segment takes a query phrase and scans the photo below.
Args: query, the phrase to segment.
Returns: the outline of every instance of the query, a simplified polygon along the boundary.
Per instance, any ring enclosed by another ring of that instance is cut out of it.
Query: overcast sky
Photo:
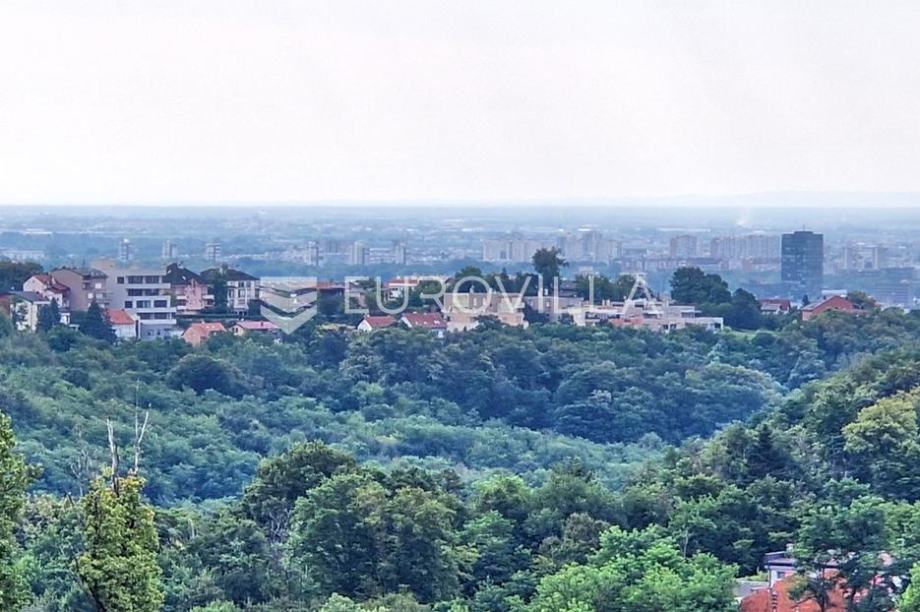
[[[170,202],[376,200],[501,200],[748,193],[770,191],[920,191],[920,3],[915,0],[670,2],[499,0],[150,1],[0,0],[0,202]]]

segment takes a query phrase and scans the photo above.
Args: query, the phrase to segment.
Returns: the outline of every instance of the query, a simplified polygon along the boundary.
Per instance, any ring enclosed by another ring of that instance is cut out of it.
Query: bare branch
[[[140,425],[137,413],[135,415],[135,433],[134,456],[134,462],[133,473],[136,474],[139,472],[139,464],[141,452],[141,445],[149,423],[149,410],[145,412],[145,417],[142,425]]]

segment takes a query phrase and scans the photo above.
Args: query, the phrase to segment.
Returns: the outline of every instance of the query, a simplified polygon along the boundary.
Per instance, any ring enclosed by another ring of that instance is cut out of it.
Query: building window
[[[124,304],[124,308],[133,308],[133,301],[125,301]]]
[[[155,300],[154,303],[154,307],[157,308],[167,308],[168,304],[167,300]]]
[[[117,284],[124,284],[125,278],[120,276],[121,277],[117,277]]]
[[[161,281],[159,276],[145,276],[144,278],[144,282],[148,284],[157,284]]]
[[[143,276],[128,276],[127,279],[129,284],[142,284],[143,282]]]

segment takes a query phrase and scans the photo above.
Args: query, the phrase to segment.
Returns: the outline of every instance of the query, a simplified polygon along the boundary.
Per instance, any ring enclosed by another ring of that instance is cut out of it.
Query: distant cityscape
[[[877,224],[855,218],[804,229],[793,225],[798,217],[781,213],[761,219],[702,224],[687,210],[617,216],[609,212],[575,211],[570,214],[534,214],[525,219],[468,211],[418,212],[405,210],[363,215],[358,211],[262,211],[190,212],[162,209],[126,219],[100,211],[61,211],[53,215],[20,208],[0,220],[0,257],[16,261],[38,261],[46,270],[57,267],[86,268],[95,260],[113,260],[117,265],[160,269],[168,263],[179,263],[193,270],[227,265],[257,276],[311,275],[334,281],[356,275],[389,277],[452,273],[465,266],[479,266],[484,272],[529,270],[533,253],[542,248],[555,248],[568,263],[562,276],[643,274],[655,292],[667,291],[672,271],[689,266],[721,275],[734,288],[744,288],[759,298],[812,299],[827,294],[863,291],[883,305],[910,308],[917,306],[920,259],[920,222],[910,210]]]

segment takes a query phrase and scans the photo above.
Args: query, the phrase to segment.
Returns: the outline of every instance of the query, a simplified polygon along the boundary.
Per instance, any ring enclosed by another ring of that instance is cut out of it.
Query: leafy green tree
[[[910,581],[909,585],[902,595],[898,603],[898,608],[899,612],[920,612],[920,561],[911,567],[910,574]]]
[[[288,555],[293,565],[303,568],[321,587],[324,593],[369,597],[406,588],[423,602],[451,599],[459,593],[458,567],[454,539],[455,510],[444,494],[411,486],[389,488],[367,473],[335,475],[313,489],[297,502],[291,536],[288,542]]]
[[[93,300],[87,310],[79,326],[80,331],[86,335],[110,343],[114,343],[116,339],[115,333],[104,312],[97,302]]]
[[[731,299],[730,306],[724,315],[726,324],[733,328],[743,330],[754,330],[763,326],[763,316],[760,310],[760,304],[756,297],[752,294],[743,289],[738,288],[734,293]]]
[[[606,300],[613,301],[622,301],[626,299],[635,283],[635,278],[630,275],[621,275],[615,281],[603,275],[588,276],[580,275],[576,277],[576,290],[579,296],[587,300],[593,295],[596,304]]]
[[[142,479],[135,475],[120,477],[110,475],[111,479],[100,477],[95,480],[83,501],[85,524],[86,551],[78,558],[77,567],[80,579],[99,612],[158,612],[163,608],[164,596],[161,580],[161,570],[157,562],[158,543],[153,510],[141,500]]]
[[[888,539],[885,510],[879,498],[866,497],[855,500],[849,505],[822,503],[809,508],[798,533],[795,554],[801,575],[821,575],[825,578],[817,586],[810,582],[805,584],[804,595],[823,599],[827,591],[838,590],[843,593],[848,610],[857,610],[856,601],[860,602],[859,609],[879,611],[892,609],[892,600],[901,590],[898,565],[886,564],[885,555],[891,544]],[[833,573],[825,572],[833,564]]]
[[[10,290],[21,290],[23,284],[32,276],[42,272],[42,266],[34,262],[14,262],[4,258],[0,258],[0,293]]]
[[[17,547],[13,534],[22,510],[25,498],[25,490],[32,478],[23,460],[15,451],[15,440],[9,418],[0,411],[0,609],[13,611],[20,610],[28,600],[27,590],[21,568],[17,564]]]
[[[920,444],[917,417],[917,412],[920,407],[920,389],[913,392],[883,399],[859,411],[856,419],[844,427],[845,450],[854,458],[858,472],[874,485],[879,492],[912,500],[920,498],[920,471],[917,467],[920,460]]]
[[[297,502],[291,536],[287,544],[291,563],[304,569],[325,592],[353,596],[371,597],[382,592],[378,570],[378,563],[384,552],[380,549],[386,526],[367,519],[379,516],[380,509],[386,505],[386,492],[382,485],[361,474],[343,474],[327,479]]]
[[[554,247],[552,248],[542,248],[536,251],[532,257],[532,262],[534,269],[539,276],[543,279],[544,287],[551,290],[555,279],[560,278],[562,268],[566,266],[567,262],[562,257],[559,250]]]
[[[167,375],[167,381],[170,386],[179,389],[186,387],[191,389],[200,394],[207,390],[211,389],[228,396],[237,397],[241,396],[245,390],[242,373],[236,368],[225,361],[214,358],[204,354],[196,353],[184,356]]]
[[[0,338],[5,338],[9,337],[13,335],[14,329],[13,324],[10,318],[4,314],[5,313],[0,312]]]
[[[252,605],[269,600],[278,582],[273,576],[274,565],[268,540],[256,523],[225,511],[220,513],[204,524],[201,531],[190,545],[191,552],[196,556],[229,601],[241,605]]]
[[[733,594],[735,568],[720,563],[710,555],[698,555],[688,558],[681,555],[675,543],[654,530],[643,532],[626,532],[614,527],[603,534],[601,549],[587,564],[567,566],[541,580],[534,599],[521,609],[527,612],[592,612],[600,610],[625,610],[645,612],[659,612],[663,610],[677,610],[691,612],[732,612],[737,609]]]
[[[730,303],[733,297],[726,284],[719,275],[705,273],[697,267],[685,267],[675,271],[671,280],[671,298],[678,303],[701,306],[706,304],[713,305]]]
[[[255,479],[245,490],[242,501],[244,512],[268,531],[275,539],[280,540],[285,536],[296,501],[334,475],[352,473],[357,470],[357,463],[352,456],[319,442],[312,442],[298,445],[277,457],[265,460],[260,464]]]
[[[47,332],[59,325],[61,316],[56,299],[52,299],[49,305],[40,307],[38,315],[37,330],[41,332]]]

